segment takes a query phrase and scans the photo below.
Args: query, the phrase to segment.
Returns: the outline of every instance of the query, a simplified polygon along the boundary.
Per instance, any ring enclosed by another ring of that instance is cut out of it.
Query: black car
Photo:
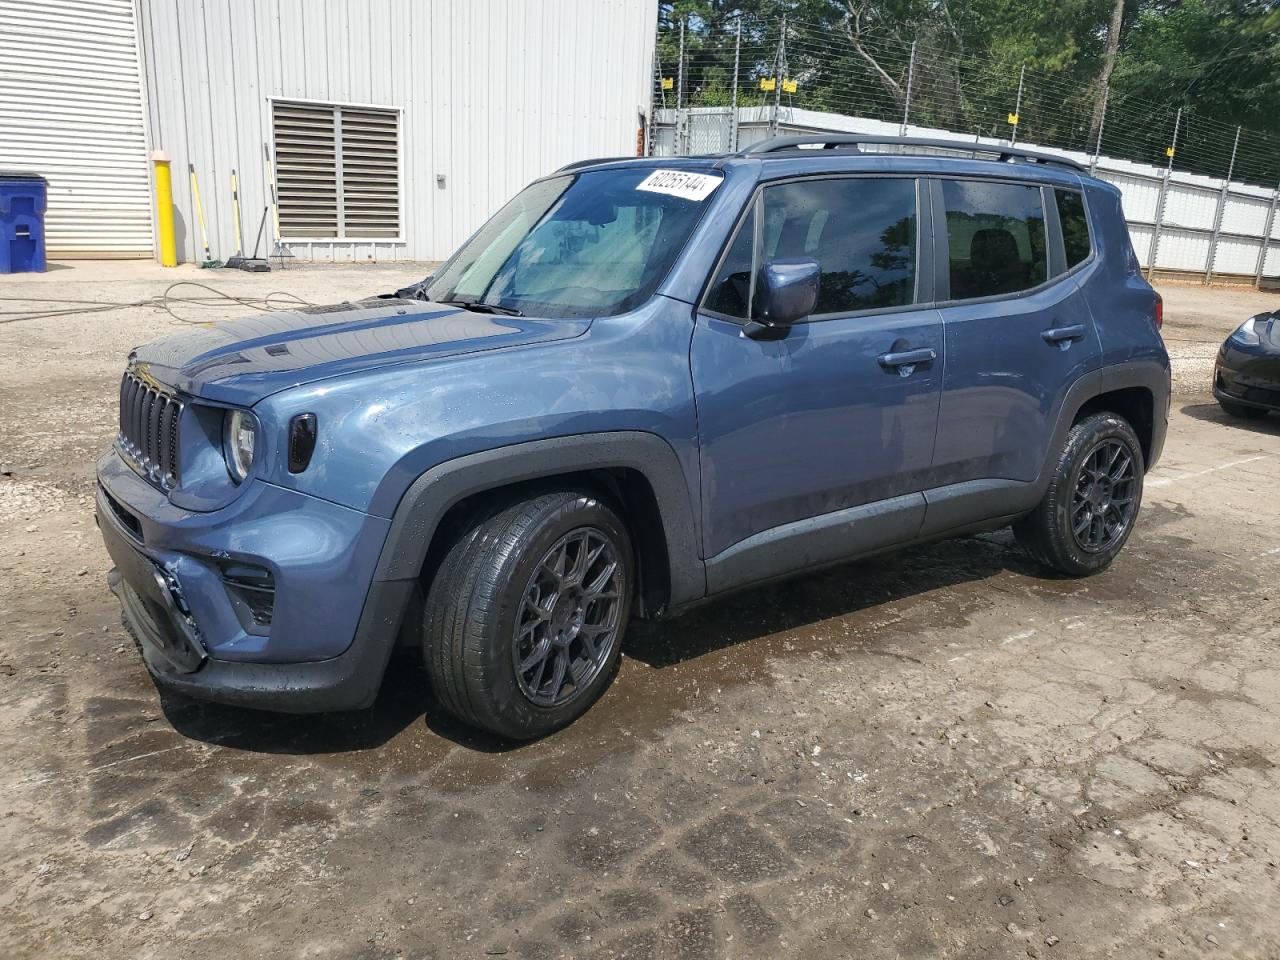
[[[1248,418],[1262,418],[1270,411],[1280,412],[1280,311],[1256,315],[1245,321],[1223,342],[1215,365],[1214,394],[1224,411],[1233,416]]]

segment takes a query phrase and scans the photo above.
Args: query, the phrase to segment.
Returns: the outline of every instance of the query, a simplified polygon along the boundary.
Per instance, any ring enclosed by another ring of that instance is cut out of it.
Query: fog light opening
[[[275,586],[273,574],[269,570],[249,564],[227,564],[222,567],[222,578],[229,598],[243,629],[248,633],[262,635],[268,631],[273,620]]]

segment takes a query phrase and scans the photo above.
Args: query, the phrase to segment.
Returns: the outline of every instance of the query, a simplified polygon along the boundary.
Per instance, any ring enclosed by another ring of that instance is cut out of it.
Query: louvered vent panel
[[[273,121],[275,141],[278,202],[282,237],[335,238],[339,236],[336,123],[334,108],[322,105],[277,102],[273,103]]]
[[[394,111],[275,101],[273,108],[278,197],[282,236],[286,238],[352,238],[361,239],[399,237],[399,159],[398,114]]]
[[[343,107],[341,112],[342,199],[344,235],[352,237],[390,238],[399,236],[398,129],[398,116],[395,112]]]

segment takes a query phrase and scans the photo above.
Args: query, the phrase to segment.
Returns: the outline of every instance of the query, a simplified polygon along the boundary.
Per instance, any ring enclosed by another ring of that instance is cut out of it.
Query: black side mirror
[[[425,290],[432,282],[435,276],[430,275],[415,283],[397,290],[393,293],[387,294],[378,294],[379,299],[415,299],[426,300]]]
[[[774,259],[764,264],[758,279],[756,297],[756,317],[745,326],[744,333],[749,337],[762,339],[771,336],[781,336],[793,324],[811,314],[817,302],[821,277],[821,267],[815,259]]]

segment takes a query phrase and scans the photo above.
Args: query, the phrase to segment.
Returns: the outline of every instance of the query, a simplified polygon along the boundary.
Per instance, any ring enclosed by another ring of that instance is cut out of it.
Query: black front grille
[[[125,373],[120,390],[120,418],[119,441],[122,450],[155,483],[167,489],[177,485],[179,476],[179,422],[184,404],[174,396],[149,384],[132,373]]]

